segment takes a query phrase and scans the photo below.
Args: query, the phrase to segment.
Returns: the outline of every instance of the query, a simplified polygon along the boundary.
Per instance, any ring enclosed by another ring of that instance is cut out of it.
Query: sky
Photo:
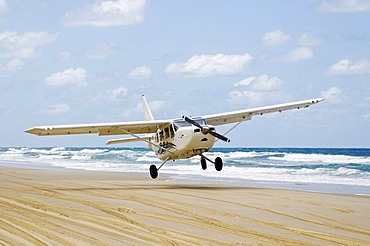
[[[140,97],[144,93],[156,119],[177,118],[183,115],[192,116],[218,113],[320,97],[325,97],[324,101],[307,109],[296,110],[254,117],[251,121],[244,122],[229,134],[230,143],[217,142],[216,147],[370,147],[370,0],[318,0],[314,1],[236,0],[225,1],[217,0],[160,0],[102,0],[96,1],[0,0],[0,146],[103,146],[109,138],[92,135],[40,137],[24,133],[26,129],[40,125],[115,122],[144,120],[143,112],[140,106]],[[217,128],[220,133],[225,132],[232,126],[227,125]],[[128,146],[145,146],[139,142]]]

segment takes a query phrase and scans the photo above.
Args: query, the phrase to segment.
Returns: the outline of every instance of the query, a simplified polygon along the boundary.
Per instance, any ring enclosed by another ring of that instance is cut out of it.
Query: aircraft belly
[[[205,152],[212,148],[214,144],[215,140],[215,139],[212,135],[208,134],[204,134],[199,132],[200,133],[192,133],[188,135],[183,135],[183,136],[176,139],[175,143],[177,147],[178,150],[176,152],[176,158],[179,159],[188,158],[193,156],[198,155],[202,152]]]

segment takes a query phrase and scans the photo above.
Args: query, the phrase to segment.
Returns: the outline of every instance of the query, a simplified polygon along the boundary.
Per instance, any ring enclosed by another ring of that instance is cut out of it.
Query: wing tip
[[[313,103],[318,103],[325,100],[325,98],[315,98],[317,99],[313,99],[312,102]]]
[[[35,135],[39,135],[39,133],[38,129],[34,128],[31,128],[23,131],[26,133],[27,133]]]

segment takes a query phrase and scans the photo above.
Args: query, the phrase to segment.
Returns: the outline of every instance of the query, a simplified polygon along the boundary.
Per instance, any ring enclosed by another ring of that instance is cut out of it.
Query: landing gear
[[[201,158],[201,166],[203,170],[206,170],[207,169],[207,165],[206,160],[205,158]]]
[[[161,168],[169,159],[168,157],[158,168],[154,165],[151,165],[149,169],[149,172],[152,179],[156,179],[158,176],[158,172]]]
[[[202,154],[201,155],[201,165],[203,170],[206,170],[207,166],[206,160],[207,161],[208,161],[214,164],[217,171],[221,171],[223,167],[223,162],[221,158],[219,157],[216,158],[215,161],[213,161],[207,157]]]
[[[158,170],[155,165],[151,165],[149,169],[150,175],[152,179],[156,179],[158,176]]]
[[[219,157],[218,156],[215,160],[215,161],[214,165],[215,163],[215,168],[217,171],[221,171],[223,167],[223,162],[221,158]]]

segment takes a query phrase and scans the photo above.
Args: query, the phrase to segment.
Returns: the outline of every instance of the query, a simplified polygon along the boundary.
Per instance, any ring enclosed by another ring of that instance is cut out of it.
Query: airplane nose
[[[208,134],[210,132],[210,128],[207,126],[203,126],[201,131],[202,131],[203,134]]]

